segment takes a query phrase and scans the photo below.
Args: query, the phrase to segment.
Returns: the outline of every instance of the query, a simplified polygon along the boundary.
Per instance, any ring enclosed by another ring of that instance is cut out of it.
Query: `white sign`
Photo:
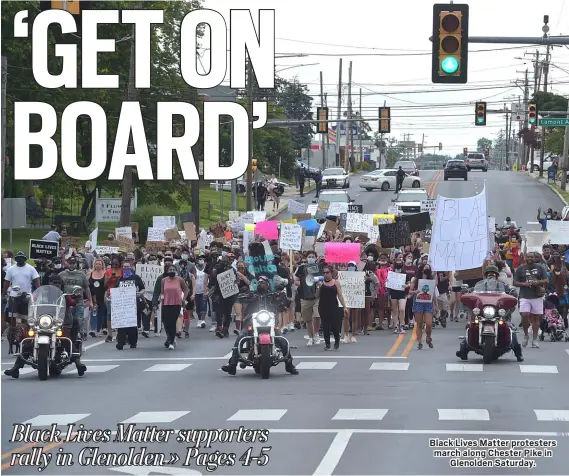
[[[403,291],[405,290],[406,280],[407,276],[406,273],[397,273],[392,271],[388,271],[386,286],[389,289]]]
[[[351,213],[347,213],[346,222],[346,231],[361,233],[368,233],[369,227],[373,225],[373,215],[369,214]]]
[[[154,216],[153,219],[153,228],[155,228],[165,230],[171,228],[173,228],[177,226],[176,221],[176,217],[174,216]]]
[[[371,242],[376,243],[379,239],[380,238],[379,229],[377,225],[373,225],[368,228],[368,238],[369,242]]]
[[[428,303],[432,302],[435,295],[435,280],[419,279],[418,284],[418,293],[416,296],[416,302],[421,303]]]
[[[98,198],[96,201],[96,222],[119,222],[122,203],[122,198],[112,198],[102,199]],[[131,201],[131,211],[134,211],[134,201]]]
[[[239,290],[236,277],[235,271],[232,269],[224,272],[217,275],[217,279],[220,290],[223,298],[225,299],[229,297],[239,293]]]
[[[564,245],[569,244],[569,221],[557,221],[547,220],[547,230],[551,235],[551,244]]]
[[[243,248],[244,252],[248,254],[249,250],[249,243],[253,241],[254,239],[254,231],[247,231],[247,230],[243,232]]]
[[[229,211],[228,214],[228,218],[229,220],[234,222],[238,220],[240,215],[239,216],[239,211]]]
[[[338,202],[333,202],[329,204],[328,212],[328,216],[335,216],[339,217],[342,213],[348,213],[348,203]]]
[[[533,252],[542,253],[543,249],[543,245],[550,242],[551,236],[550,232],[538,231],[529,231],[525,233],[526,245],[526,252]]]
[[[338,281],[340,282],[345,302],[347,308],[356,309],[361,309],[365,308],[365,272],[355,271],[338,271]]]
[[[388,207],[388,212],[386,212],[390,215],[399,215],[399,207],[396,205],[392,205]]]
[[[99,256],[117,254],[119,250],[119,247],[102,246],[98,246],[95,250],[96,252]]]
[[[450,198],[438,196],[435,219],[432,228],[432,235],[429,256],[432,268],[436,271],[455,271],[472,269],[482,266],[488,254],[488,216],[487,209],[486,188],[477,196],[464,198]]]
[[[154,242],[164,242],[165,240],[165,229],[162,228],[150,227],[148,229],[147,237],[147,241]]]
[[[89,241],[91,241],[92,249],[93,250],[97,248],[98,232],[98,228],[95,228],[89,236]]]
[[[289,200],[288,205],[288,211],[292,214],[303,214],[306,212],[306,208],[307,208],[305,204],[294,200]]]
[[[306,212],[306,214],[309,214],[314,217],[316,213],[318,205],[316,204],[311,204],[307,207]]]
[[[164,266],[155,264],[140,264],[140,263],[136,265],[136,274],[140,276],[144,284],[145,290],[145,296],[150,295],[150,300],[151,298],[156,284],[157,278],[164,274]]]
[[[118,239],[119,236],[123,236],[129,239],[132,239],[132,228],[129,226],[125,227],[123,227],[115,228],[115,237]]]
[[[132,327],[137,327],[137,313],[136,290],[136,286],[127,286],[123,287],[113,288],[110,290],[111,302],[111,320],[112,328],[116,329]]]
[[[426,200],[421,200],[421,206],[420,211],[423,212],[429,212],[431,219],[432,222],[433,220],[435,215],[437,202],[436,199],[430,199]]]
[[[254,223],[258,223],[266,220],[266,211],[254,211],[253,214],[253,219]]]
[[[280,230],[280,241],[279,245],[282,250],[291,250],[300,251],[302,247],[302,243],[303,231],[301,225],[282,223]]]

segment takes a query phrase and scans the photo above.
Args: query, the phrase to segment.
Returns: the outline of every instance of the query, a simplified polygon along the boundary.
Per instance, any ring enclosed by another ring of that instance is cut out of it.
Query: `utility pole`
[[[348,79],[348,106],[347,117],[348,121],[346,124],[346,131],[345,154],[344,169],[350,172],[351,168],[349,145],[349,140],[348,131],[351,132],[352,126],[351,117],[352,119],[352,98],[351,94],[352,78],[352,60],[349,64]]]
[[[330,133],[326,134],[326,147],[325,151],[326,163],[326,167],[328,167],[328,153],[330,149],[330,141],[329,134]],[[325,102],[325,106],[328,107],[327,96],[327,92],[324,96]]]
[[[568,159],[569,151],[569,127],[565,127],[564,144],[563,150],[562,165],[562,174],[560,187],[564,191],[566,190],[567,178],[567,172],[569,168],[569,157]],[[569,117],[569,102],[568,100],[567,117]]]
[[[5,181],[5,172],[6,162],[5,158],[6,154],[6,130],[7,126],[6,119],[6,101],[7,79],[7,57],[3,56],[1,58],[1,129],[2,127],[1,136],[1,176],[2,201],[4,199],[5,193],[5,189],[4,185]],[[2,205],[2,211],[4,208]]]
[[[120,219],[120,225],[121,227],[130,225],[131,217],[131,209],[133,177],[133,171],[132,166],[125,167],[122,185],[122,195]],[[127,101],[136,101],[135,74],[135,25],[133,25],[132,32],[132,36],[130,41],[131,45],[129,72],[127,95]],[[135,154],[132,132],[131,133],[129,139],[127,150],[127,154]]]
[[[362,126],[363,124],[361,120],[363,116],[362,113],[362,90],[360,87],[359,94],[359,116],[360,122],[358,122],[358,131],[359,141],[360,161],[363,162],[364,160],[363,150],[362,143]]]
[[[339,167],[340,165],[340,132],[341,134],[340,128],[342,96],[342,57],[339,60],[339,72],[338,95],[337,118],[338,120],[336,124],[336,166]]]
[[[527,110],[529,102],[529,91],[528,72],[527,68],[525,72],[524,97],[524,131],[528,128],[528,124]],[[523,153],[523,165],[527,164],[529,160],[529,154],[530,150],[526,143],[525,135],[523,143],[524,144]],[[531,166],[530,172],[533,172],[533,163],[529,165]]]
[[[190,182],[191,192],[191,199],[192,211],[194,214],[194,222],[197,230],[199,231],[200,221],[200,183],[201,181],[198,176],[198,180]],[[192,88],[190,91],[190,103],[197,107],[198,104],[199,97],[197,89]],[[196,154],[194,154],[194,161],[196,170],[200,171],[200,157]],[[202,164],[203,162],[203,148],[202,150]]]
[[[322,158],[322,170],[326,169],[327,163],[327,151],[325,147],[325,138],[323,134],[321,136]],[[321,107],[325,107],[324,99],[323,86],[323,74],[321,70],[320,72],[320,97]]]
[[[506,113],[506,127],[505,148],[505,165],[509,164],[508,163],[509,142],[510,129],[509,131],[509,129],[508,112],[506,108],[507,106],[504,102],[504,110]]]
[[[233,179],[231,182],[231,210],[237,210],[237,179]],[[231,148],[230,157],[232,165],[234,160],[234,123],[232,119],[230,125]],[[280,176],[279,179],[280,181]]]
[[[246,207],[247,211],[253,210],[252,190],[253,180],[252,166],[253,150],[253,95],[252,72],[252,65],[250,57],[247,63],[247,95],[248,101],[247,106],[249,122],[249,162],[246,174]]]
[[[550,57],[550,45],[547,45],[546,52],[546,58],[543,64],[542,69],[544,76],[544,80],[543,84],[544,88],[544,92],[547,93],[548,85],[548,77]],[[544,176],[543,175],[544,153],[545,153],[544,149],[545,145],[546,131],[546,127],[542,127],[541,141],[540,152],[540,177]]]

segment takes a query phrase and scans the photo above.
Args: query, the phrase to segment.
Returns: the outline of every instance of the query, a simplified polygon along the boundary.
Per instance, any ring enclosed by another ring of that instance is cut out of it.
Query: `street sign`
[[[568,127],[569,125],[569,118],[539,118],[538,120],[538,124],[539,126],[560,127]]]

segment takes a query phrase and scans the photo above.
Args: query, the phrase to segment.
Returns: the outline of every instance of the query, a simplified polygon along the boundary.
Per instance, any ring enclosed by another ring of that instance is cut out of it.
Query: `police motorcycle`
[[[256,311],[248,314],[244,321],[244,330],[237,346],[240,368],[252,367],[256,373],[264,379],[269,379],[271,368],[290,359],[290,355],[285,355],[282,349],[289,349],[286,354],[290,354],[290,349],[296,348],[280,333],[275,311],[279,312],[287,308],[287,296],[283,289],[288,285],[288,280],[275,275],[273,281],[277,291],[264,293],[242,293],[237,296],[238,301],[248,307],[254,307]]]
[[[460,300],[471,312],[471,320],[466,326],[466,335],[459,337],[461,341],[460,347],[456,354],[461,360],[467,360],[470,350],[482,356],[484,364],[489,364],[508,352],[513,351],[518,361],[523,361],[522,350],[517,338],[518,331],[511,323],[511,316],[518,303],[516,289],[508,290],[504,284],[498,280],[498,269],[494,266],[488,266],[485,271],[485,279],[477,283],[473,289],[464,290]]]
[[[21,355],[25,363],[37,370],[39,379],[43,381],[48,378],[48,374],[52,376],[60,375],[63,369],[80,358],[82,351],[82,341],[79,334],[74,346],[69,336],[73,320],[71,309],[67,305],[66,296],[71,296],[74,300],[83,298],[83,289],[78,286],[74,287],[71,294],[64,294],[60,288],[52,285],[44,285],[35,290],[30,298],[27,322],[29,327],[26,338],[21,342],[23,348],[27,340],[29,348],[33,343],[33,351],[27,358]]]

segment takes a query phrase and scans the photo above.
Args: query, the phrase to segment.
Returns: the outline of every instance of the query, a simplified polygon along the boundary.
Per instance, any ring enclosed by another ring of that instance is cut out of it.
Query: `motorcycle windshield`
[[[474,292],[489,293],[505,293],[506,291],[505,285],[501,282],[495,279],[490,279],[488,280],[483,280],[477,283],[474,288]]]
[[[34,291],[30,300],[30,309],[29,316],[39,317],[46,314],[51,316],[54,318],[63,320],[65,315],[65,297],[62,291],[58,287],[50,285],[42,286]]]

